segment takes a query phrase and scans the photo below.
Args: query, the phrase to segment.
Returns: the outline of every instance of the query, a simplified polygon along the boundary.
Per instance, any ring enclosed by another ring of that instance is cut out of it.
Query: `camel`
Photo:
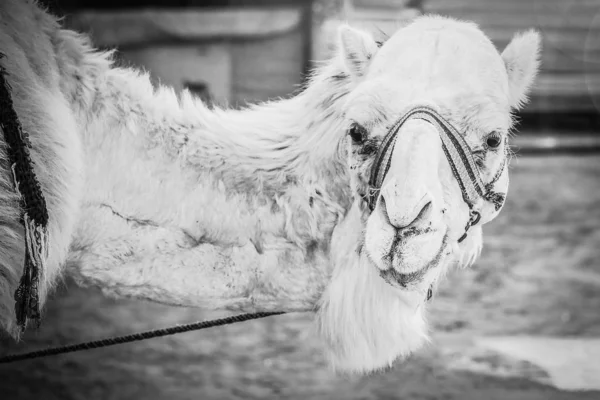
[[[134,298],[176,306],[242,311],[314,311],[314,326],[333,368],[352,373],[367,373],[387,368],[421,347],[429,338],[425,318],[428,298],[450,266],[471,266],[482,249],[482,225],[495,219],[503,205],[464,195],[474,184],[459,179],[471,167],[482,183],[492,185],[503,200],[508,188],[508,135],[513,125],[513,112],[523,107],[539,66],[540,36],[532,30],[517,34],[501,54],[475,24],[440,16],[421,16],[382,42],[370,34],[343,24],[338,30],[336,55],[314,70],[306,86],[292,97],[248,106],[242,109],[210,108],[184,90],[180,95],[167,87],[153,87],[147,73],[114,65],[112,52],[95,50],[87,36],[62,28],[57,19],[32,0],[4,0],[0,5],[0,63],[6,71],[17,115],[31,142],[31,160],[48,208],[48,247],[38,291],[41,306],[61,276],[71,276],[82,286],[100,288],[106,296]],[[17,341],[21,332],[16,323],[13,296],[23,270],[25,241],[18,195],[14,187],[4,141],[0,144],[0,325]],[[451,168],[453,147],[446,140],[462,145],[464,160]],[[376,186],[370,184],[377,156],[385,168],[375,176]],[[416,106],[422,115],[396,122]],[[429,119],[439,116],[449,125],[440,125]],[[443,126],[457,131],[444,137]]]

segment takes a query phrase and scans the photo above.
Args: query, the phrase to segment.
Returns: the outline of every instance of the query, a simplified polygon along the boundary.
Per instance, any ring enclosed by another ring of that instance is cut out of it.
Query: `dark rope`
[[[278,311],[280,312],[262,312],[232,316],[220,319],[204,321],[161,329],[93,341],[57,347],[20,354],[12,354],[0,358],[0,364],[4,364],[28,359],[39,358],[47,356],[74,352],[84,350],[88,350],[148,339],[203,329],[230,324],[277,315],[285,314],[286,312]]]
[[[24,131],[14,106],[11,94],[11,87],[7,79],[8,73],[5,67],[0,64],[0,127],[4,134],[7,155],[14,181],[15,190],[20,197],[21,215],[21,222],[25,229],[25,252],[23,273],[18,287],[14,294],[16,319],[22,333],[25,329],[29,320],[33,321],[39,326],[40,319],[39,282],[44,279],[44,266],[47,255],[48,236],[47,231],[47,226],[49,218],[46,201],[40,184],[36,177],[30,152],[32,148],[28,133]],[[0,52],[0,60],[6,57]]]

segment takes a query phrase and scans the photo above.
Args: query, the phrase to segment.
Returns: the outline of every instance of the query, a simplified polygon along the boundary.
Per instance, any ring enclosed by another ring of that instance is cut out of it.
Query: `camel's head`
[[[539,35],[532,31],[516,36],[501,54],[474,24],[439,17],[422,17],[399,31],[381,45],[366,33],[344,26],[339,31],[341,60],[353,85],[343,109],[346,120],[351,178],[362,225],[361,242],[358,251],[379,280],[371,278],[379,299],[370,300],[376,308],[368,313],[382,313],[378,327],[364,327],[368,332],[355,335],[355,347],[360,340],[370,341],[360,359],[355,359],[343,350],[338,351],[339,364],[349,363],[350,369],[367,370],[384,366],[400,355],[409,353],[421,343],[426,334],[421,312],[429,290],[449,264],[469,264],[477,257],[481,248],[481,226],[497,216],[508,191],[507,139],[512,122],[511,112],[522,106],[538,69]],[[424,111],[405,120],[401,118],[420,108]],[[355,277],[364,281],[368,270]],[[463,238],[470,220],[475,223]],[[368,324],[366,316],[359,324]]]

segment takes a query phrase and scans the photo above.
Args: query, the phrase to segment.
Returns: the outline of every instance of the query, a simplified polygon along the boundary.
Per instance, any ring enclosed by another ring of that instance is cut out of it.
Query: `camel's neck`
[[[102,75],[83,138],[87,164],[87,204],[106,205],[126,217],[182,228],[194,238],[212,242],[233,243],[250,240],[257,243],[265,236],[279,236],[298,244],[324,240],[322,226],[332,228],[339,216],[345,212],[351,202],[342,141],[343,130],[339,104],[347,91],[345,78],[332,64],[315,76],[305,91],[290,99],[255,106],[242,110],[210,110],[186,94],[179,100],[171,90],[163,89],[153,90],[148,78],[128,70],[112,69]]]

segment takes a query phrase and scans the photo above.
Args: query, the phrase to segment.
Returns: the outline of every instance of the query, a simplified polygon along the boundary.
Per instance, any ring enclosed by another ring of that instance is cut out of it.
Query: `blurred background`
[[[527,106],[518,116],[518,135],[511,140],[517,158],[511,162],[511,191],[502,214],[485,228],[485,247],[480,259],[471,269],[451,272],[431,304],[432,343],[409,360],[388,371],[368,377],[341,377],[330,372],[310,329],[311,314],[295,314],[109,348],[0,366],[0,399],[7,399],[381,399],[600,399],[600,75],[600,0],[121,0],[117,3],[95,0],[43,0],[53,13],[65,16],[66,27],[89,33],[98,48],[118,48],[119,62],[148,70],[156,82],[190,90],[210,103],[240,107],[247,103],[293,95],[315,63],[330,57],[336,26],[342,21],[372,31],[375,36],[390,34],[420,14],[437,13],[476,22],[502,51],[515,32],[536,27],[543,36],[542,68]],[[0,338],[2,353],[21,352],[228,315],[139,302],[110,300],[93,291],[83,291],[66,280],[51,300],[39,332],[29,331],[20,345]]]

